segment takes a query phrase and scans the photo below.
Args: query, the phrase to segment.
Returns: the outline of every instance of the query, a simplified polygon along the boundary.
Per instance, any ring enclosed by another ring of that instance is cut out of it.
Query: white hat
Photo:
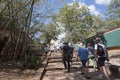
[[[95,42],[99,43],[101,40],[101,39],[97,37],[95,40]]]
[[[83,43],[79,43],[78,46],[80,47],[84,47]]]

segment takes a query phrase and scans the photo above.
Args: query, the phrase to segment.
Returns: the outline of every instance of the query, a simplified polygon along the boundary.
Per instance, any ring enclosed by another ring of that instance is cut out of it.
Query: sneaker
[[[103,78],[104,76],[105,75],[101,74],[97,77],[99,78]]]

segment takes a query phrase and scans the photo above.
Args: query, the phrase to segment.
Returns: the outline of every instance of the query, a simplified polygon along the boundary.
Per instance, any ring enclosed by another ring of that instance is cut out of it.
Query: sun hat
[[[97,37],[95,40],[96,41],[100,41],[101,39]]]
[[[79,43],[78,46],[80,47],[84,47],[83,43]]]

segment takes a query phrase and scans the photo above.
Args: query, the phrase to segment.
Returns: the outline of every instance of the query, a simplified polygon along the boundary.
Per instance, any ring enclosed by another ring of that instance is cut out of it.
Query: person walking
[[[71,43],[69,47],[70,59],[71,64],[73,60],[72,61],[73,57],[74,48],[72,44]]]
[[[84,48],[84,47],[83,43],[81,43],[77,46],[79,46],[78,53],[80,60],[82,64],[82,68],[81,71],[83,75],[84,73],[84,77],[87,79],[91,79],[90,78],[88,75],[87,68],[86,64],[88,60],[88,53],[89,55],[87,48]]]
[[[100,72],[101,72],[99,76],[99,78],[101,78],[105,76],[108,80],[110,80],[109,74],[108,73],[105,67],[105,62],[106,60],[109,61],[108,54],[107,50],[104,44],[100,43],[101,39],[100,38],[96,38],[95,40],[95,44],[94,49],[95,49],[94,53],[95,55],[95,59],[98,63],[99,69],[100,67]]]
[[[91,43],[88,43],[87,45],[87,49],[89,53],[88,58],[88,64],[89,66],[89,62],[90,59],[92,64],[92,65],[95,71],[96,71],[97,66],[94,55],[94,48],[93,48]]]
[[[80,43],[76,43],[75,45],[74,43],[74,56],[77,62],[78,61],[79,61],[78,51],[79,47],[78,44]]]
[[[48,47],[49,46],[45,46],[44,49],[44,50],[47,58],[48,50],[49,52]]]
[[[70,46],[69,48],[68,43],[63,43],[62,52],[62,59],[64,66],[65,69],[67,69],[67,72],[70,72],[70,55],[69,50]]]

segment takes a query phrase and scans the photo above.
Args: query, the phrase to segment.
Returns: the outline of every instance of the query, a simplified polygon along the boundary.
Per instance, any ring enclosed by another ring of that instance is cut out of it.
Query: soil
[[[14,64],[11,62],[7,62],[9,63],[4,63],[0,64],[0,80],[29,80],[33,78],[36,74],[36,71],[38,70],[29,69],[21,70],[21,64],[19,63]],[[120,50],[111,50],[110,52],[109,50],[109,55],[110,59],[109,63],[111,64],[120,66]],[[39,71],[41,69],[42,71],[43,67],[41,67],[40,69],[39,67]],[[93,76],[96,77],[96,75]],[[120,80],[120,78],[118,79],[119,80]],[[78,80],[77,78],[76,80]]]

